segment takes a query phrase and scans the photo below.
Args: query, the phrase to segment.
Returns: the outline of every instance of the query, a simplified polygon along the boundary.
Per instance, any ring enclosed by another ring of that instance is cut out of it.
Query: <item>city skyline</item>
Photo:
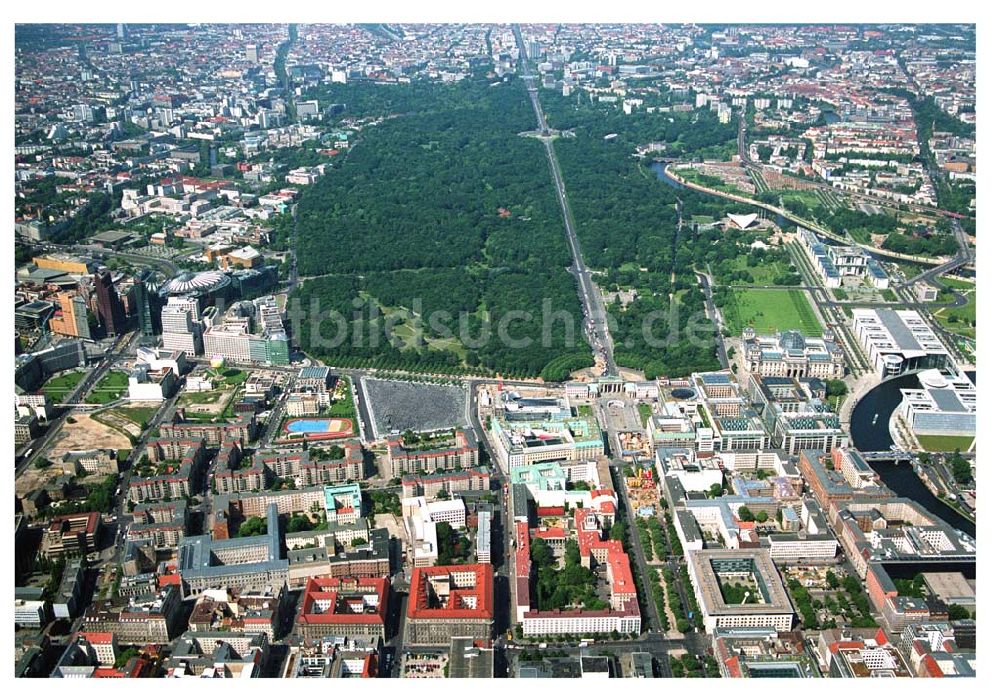
[[[14,36],[15,668],[17,677],[156,678],[849,678],[977,676],[977,25],[900,23],[390,23],[16,24]]]

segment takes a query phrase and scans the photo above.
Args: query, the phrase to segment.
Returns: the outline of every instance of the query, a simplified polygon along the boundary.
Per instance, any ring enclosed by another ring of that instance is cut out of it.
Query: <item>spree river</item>
[[[850,430],[855,447],[860,451],[888,451],[894,443],[889,433],[889,423],[892,413],[902,400],[900,388],[919,388],[919,381],[915,373],[882,382],[862,398],[855,407],[851,417]],[[975,524],[959,514],[929,491],[909,464],[871,464],[886,486],[898,495],[914,500],[949,524],[973,537],[976,533]],[[969,372],[970,379],[975,380],[975,372]]]
[[[850,431],[855,447],[861,452],[888,451],[893,447],[893,441],[888,429],[891,415],[902,400],[900,389],[921,387],[916,374],[909,374],[880,383],[860,400],[854,408],[850,424]],[[956,512],[928,490],[909,464],[873,464],[873,468],[889,488],[898,495],[914,500],[949,524],[975,538],[975,524]],[[650,165],[658,179],[675,188],[684,188],[664,173],[665,163],[656,162]],[[788,224],[783,216],[775,215],[778,225]],[[967,372],[970,379],[975,382],[976,372]]]
[[[666,164],[659,162],[655,162],[649,166],[654,172],[658,179],[675,188],[684,188],[684,186],[673,179],[667,176],[664,172]],[[763,214],[784,229],[789,227],[792,223],[788,220],[783,215],[759,208]],[[871,256],[879,260],[891,262],[898,262],[899,259],[870,250],[866,252]],[[828,244],[834,246],[843,246],[845,243],[837,239],[830,238],[821,232],[814,232]],[[926,265],[934,265],[934,262],[927,261]],[[918,264],[921,262],[913,261]],[[703,195],[712,195],[707,193]]]

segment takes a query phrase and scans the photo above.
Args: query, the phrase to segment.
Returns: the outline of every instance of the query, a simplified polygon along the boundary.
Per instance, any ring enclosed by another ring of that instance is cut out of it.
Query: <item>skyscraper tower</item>
[[[74,292],[60,292],[57,296],[59,304],[59,313],[49,320],[49,327],[53,333],[81,338],[88,340],[92,338],[89,327],[87,311],[87,304],[84,298]]]
[[[161,308],[160,298],[153,283],[153,273],[147,269],[136,276],[134,281],[135,293],[135,309],[138,326],[144,336],[152,336],[161,332],[160,312]]]
[[[107,335],[122,335],[126,330],[126,320],[124,307],[115,287],[110,271],[105,270],[94,275],[94,280],[97,308],[101,323]]]
[[[161,312],[162,333],[163,347],[169,350],[181,350],[186,356],[193,357],[201,353],[203,348],[201,325],[198,321],[199,312],[197,299],[182,297],[170,297]]]

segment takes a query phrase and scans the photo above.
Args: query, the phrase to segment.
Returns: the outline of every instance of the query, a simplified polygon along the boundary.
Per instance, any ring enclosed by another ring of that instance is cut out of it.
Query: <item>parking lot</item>
[[[445,668],[449,659],[448,654],[419,654],[407,653],[402,656],[400,673],[402,678],[445,678]]]

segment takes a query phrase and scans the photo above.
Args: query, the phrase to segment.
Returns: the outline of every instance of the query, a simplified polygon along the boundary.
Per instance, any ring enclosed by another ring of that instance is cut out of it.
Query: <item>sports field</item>
[[[295,418],[286,422],[283,428],[286,434],[285,439],[302,438],[309,440],[323,440],[349,437],[354,433],[351,420],[343,418]]]
[[[796,329],[808,336],[816,336],[821,334],[822,328],[803,290],[787,289],[753,289],[739,291],[734,294],[734,300],[723,308],[727,324],[735,335],[748,325],[753,325],[759,334],[764,334],[792,329]]]

